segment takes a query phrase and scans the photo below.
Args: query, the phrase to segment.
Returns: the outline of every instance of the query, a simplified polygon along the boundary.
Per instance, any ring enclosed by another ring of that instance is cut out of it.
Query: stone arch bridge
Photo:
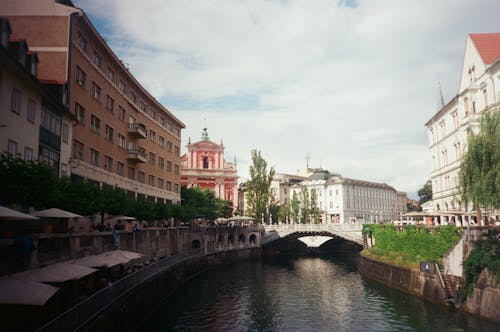
[[[362,226],[361,224],[284,224],[280,225],[265,225],[264,228],[265,232],[261,237],[260,245],[266,245],[280,239],[287,238],[292,239],[307,236],[327,236],[333,238],[341,238],[348,241],[363,245]]]

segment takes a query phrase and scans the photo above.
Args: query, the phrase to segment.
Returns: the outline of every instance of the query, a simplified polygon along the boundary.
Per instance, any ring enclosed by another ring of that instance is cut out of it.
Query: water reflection
[[[326,258],[301,257],[297,258],[275,258],[243,263],[211,271],[190,281],[185,288],[175,293],[151,320],[151,324],[143,329],[153,331],[499,331],[500,326],[492,324],[458,312],[453,312],[443,307],[427,303],[408,295],[363,278],[358,274],[353,260],[337,258]]]

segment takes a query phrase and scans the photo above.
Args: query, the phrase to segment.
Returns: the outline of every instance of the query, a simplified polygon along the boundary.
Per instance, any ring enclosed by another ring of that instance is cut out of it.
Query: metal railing
[[[120,298],[133,290],[148,280],[153,278],[159,275],[171,267],[188,259],[202,255],[202,249],[194,249],[187,252],[181,253],[162,259],[126,276],[123,278],[93,294],[84,300],[39,328],[37,331],[70,331],[79,330],[83,328],[96,317]]]

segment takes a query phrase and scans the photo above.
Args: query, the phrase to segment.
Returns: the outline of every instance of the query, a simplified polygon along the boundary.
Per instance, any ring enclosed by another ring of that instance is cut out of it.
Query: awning
[[[80,279],[84,277],[97,271],[96,269],[91,268],[66,262],[61,262],[46,266],[41,268],[29,270],[13,274],[13,277],[29,281],[38,282],[52,282],[56,283],[63,282],[70,280],[75,280]]]
[[[0,304],[8,304],[31,305],[43,306],[59,289],[59,288],[42,283],[18,279],[11,276],[0,277]]]
[[[0,220],[36,220],[40,219],[36,217],[31,215],[25,214],[15,210],[2,206],[0,206]]]
[[[118,216],[114,216],[114,217],[110,219],[113,220],[137,220],[136,218],[128,216],[120,215]]]
[[[75,218],[82,217],[82,216],[77,214],[56,208],[52,208],[40,211],[36,211],[30,214],[33,215],[31,216],[50,218]]]
[[[128,251],[116,250],[115,251],[111,251],[98,255],[93,255],[74,260],[72,263],[83,266],[96,268],[97,267],[105,267],[109,268],[120,264],[124,264],[129,262],[135,259],[142,257],[144,255],[137,253]]]
[[[246,216],[235,216],[228,219],[230,221],[253,221],[253,218]]]

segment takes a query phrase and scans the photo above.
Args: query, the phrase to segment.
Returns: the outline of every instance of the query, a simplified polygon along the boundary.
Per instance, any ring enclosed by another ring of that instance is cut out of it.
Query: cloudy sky
[[[241,180],[247,179],[252,149],[257,149],[278,172],[294,174],[306,165],[306,155],[310,156],[309,167],[321,167],[348,177],[387,183],[413,196],[430,175],[430,158],[428,154],[425,122],[436,112],[439,81],[446,102],[457,93],[466,35],[472,32],[500,32],[500,0],[426,0],[418,1],[386,0],[278,0],[252,1],[225,0],[190,1],[144,0],[74,0],[75,5],[84,9],[111,47],[148,91],[187,125],[182,133],[183,147],[190,136],[193,143],[200,139],[205,117],[210,138],[226,145],[226,159],[232,161],[236,156]]]

